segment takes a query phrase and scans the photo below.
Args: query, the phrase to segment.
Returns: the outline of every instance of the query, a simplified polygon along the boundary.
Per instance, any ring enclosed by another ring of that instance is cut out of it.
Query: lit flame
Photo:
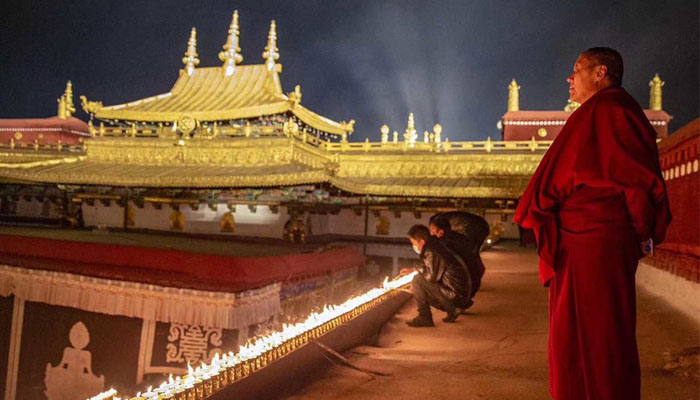
[[[284,323],[281,331],[277,331],[248,342],[239,349],[238,353],[229,352],[221,355],[217,352],[208,365],[203,363],[194,370],[188,361],[187,368],[187,376],[173,378],[172,374],[154,390],[149,386],[147,393],[140,393],[135,397],[155,400],[160,398],[164,395],[171,395],[176,392],[193,388],[195,384],[219,374],[223,370],[249,360],[254,360],[265,353],[282,345],[286,342],[318,327],[334,319],[378,298],[387,293],[400,288],[409,284],[417,272],[415,271],[390,281],[386,277],[381,287],[372,289],[361,295],[351,298],[339,305],[325,305],[322,311],[312,313],[302,322],[289,325]],[[88,400],[117,400],[115,389],[102,393]]]

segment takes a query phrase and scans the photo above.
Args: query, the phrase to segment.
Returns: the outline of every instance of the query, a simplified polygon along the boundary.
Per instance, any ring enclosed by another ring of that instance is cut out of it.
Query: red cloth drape
[[[555,273],[555,258],[558,242],[556,215],[560,203],[583,186],[602,187],[612,187],[625,197],[628,212],[640,242],[652,237],[657,244],[663,241],[666,228],[671,219],[664,182],[660,171],[656,141],[656,134],[638,103],[622,87],[610,87],[597,93],[572,113],[561,132],[543,158],[520,200],[514,219],[521,226],[534,229],[537,240],[540,259],[539,276],[544,285]]]
[[[29,268],[46,269],[104,278],[150,283],[167,286],[209,290],[239,291],[263,286],[274,282],[308,278],[327,274],[364,264],[364,257],[358,249],[351,247],[335,248],[319,253],[303,253],[258,257],[231,257],[174,250],[142,247],[5,235],[0,235],[0,262]]]
[[[660,171],[654,131],[638,104],[621,87],[611,87],[598,92],[573,113],[538,167],[521,199],[514,220],[524,227],[534,229],[540,258],[539,275],[542,283],[549,286],[550,327],[549,348],[550,392],[556,400],[586,399],[591,400],[640,399],[640,373],[636,339],[635,271],[641,254],[640,242],[651,237],[659,244],[671,219],[664,182]]]

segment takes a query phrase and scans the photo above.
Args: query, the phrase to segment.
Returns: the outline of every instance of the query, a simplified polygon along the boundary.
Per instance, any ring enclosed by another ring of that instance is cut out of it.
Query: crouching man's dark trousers
[[[453,310],[455,306],[453,301],[449,299],[441,292],[439,283],[433,283],[428,281],[419,273],[414,276],[412,283],[413,294],[417,304],[419,316],[420,315],[433,318],[430,308],[432,306],[441,310],[446,311]]]

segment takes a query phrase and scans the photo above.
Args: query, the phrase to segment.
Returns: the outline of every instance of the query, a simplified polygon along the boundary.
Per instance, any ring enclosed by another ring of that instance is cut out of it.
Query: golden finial
[[[388,136],[390,129],[388,125],[384,124],[380,129],[381,135],[381,143],[387,143],[388,141]]]
[[[196,28],[193,27],[191,31],[190,37],[188,41],[188,46],[185,55],[182,60],[183,64],[185,64],[188,75],[192,74],[195,68],[199,63],[198,55],[196,51]]]
[[[438,123],[436,123],[433,128],[433,131],[435,135],[434,137],[436,143],[441,143],[442,141],[442,136],[441,138],[442,130],[442,126]]]
[[[276,62],[280,56],[279,51],[276,44],[277,40],[276,28],[276,24],[273,19],[271,22],[268,38],[267,46],[266,46],[262,55],[265,60],[265,64],[268,70],[273,70]]]
[[[424,132],[424,143],[429,143],[430,141],[430,134],[427,130],[425,131]]]
[[[289,93],[288,94],[288,98],[290,102],[294,105],[298,104],[301,102],[302,96],[300,85],[296,85],[294,91]]]
[[[58,105],[58,111],[57,116],[61,119],[66,119],[72,116],[72,113],[76,111],[73,101],[72,83],[68,80],[64,93],[61,97],[57,99]]]
[[[225,75],[228,76],[232,75],[236,65],[241,63],[243,59],[239,45],[239,35],[238,12],[236,9],[233,14],[232,21],[228,33],[228,38],[223,48],[224,50],[219,53],[218,57],[223,63],[223,68],[225,68]]]
[[[88,101],[88,100],[85,95],[81,95],[80,97],[82,109],[83,109],[85,113],[89,114],[93,114],[100,110],[103,106],[102,102],[98,101]]]
[[[650,92],[649,107],[651,110],[658,111],[662,110],[662,87],[666,83],[660,79],[658,72],[649,83],[650,88]]]
[[[415,127],[414,114],[410,112],[408,119],[407,127],[403,137],[405,141],[410,147],[414,147],[414,145],[418,135],[417,135]]]
[[[519,111],[519,91],[520,87],[517,83],[515,79],[512,80],[508,87],[509,91],[507,111]]]

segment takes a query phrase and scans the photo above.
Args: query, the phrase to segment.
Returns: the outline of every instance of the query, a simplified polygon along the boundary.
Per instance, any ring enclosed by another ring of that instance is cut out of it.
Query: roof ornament
[[[385,125],[382,125],[380,129],[381,135],[381,143],[388,143],[389,139],[389,133],[390,129],[388,125],[384,124]]]
[[[519,91],[520,87],[517,83],[515,79],[512,80],[508,87],[509,91],[507,111],[519,111]]]
[[[288,98],[292,105],[296,105],[300,103],[302,98],[302,94],[301,90],[300,85],[296,85],[294,91],[287,94]]]
[[[662,110],[662,87],[666,83],[660,79],[658,72],[649,83],[650,89],[649,109],[656,111]]]
[[[341,127],[345,132],[350,133],[354,132],[354,127],[355,121],[356,120],[352,119],[349,121],[344,121],[340,122]]]
[[[436,123],[433,128],[434,138],[435,143],[439,145],[442,141],[442,128],[441,124],[437,123]]]
[[[225,68],[225,76],[230,76],[234,73],[235,65],[242,63],[243,59],[239,45],[239,26],[238,22],[239,18],[237,9],[233,14],[232,21],[228,31],[228,37],[226,42],[223,47],[224,50],[218,54],[219,59],[223,62],[223,68]]]
[[[410,112],[408,119],[407,127],[404,134],[404,141],[409,147],[413,148],[416,140],[418,136],[415,127],[414,114]]]
[[[192,75],[196,66],[200,63],[196,49],[196,29],[197,28],[193,27],[189,37],[187,50],[182,60],[183,64],[185,64],[186,70],[188,75]]]
[[[93,114],[99,111],[103,106],[102,102],[100,101],[89,101],[85,95],[82,95],[79,97],[81,101],[81,106],[85,113],[88,114]]]
[[[58,110],[57,114],[58,118],[62,119],[66,119],[72,116],[72,113],[76,111],[73,101],[72,82],[68,81],[63,95],[57,99],[58,105]]]
[[[268,70],[272,71],[275,67],[275,63],[280,57],[279,51],[277,47],[277,43],[276,24],[274,20],[272,20],[270,26],[270,30],[269,30],[267,46],[266,46],[262,55],[263,59],[265,59],[265,64]]]

